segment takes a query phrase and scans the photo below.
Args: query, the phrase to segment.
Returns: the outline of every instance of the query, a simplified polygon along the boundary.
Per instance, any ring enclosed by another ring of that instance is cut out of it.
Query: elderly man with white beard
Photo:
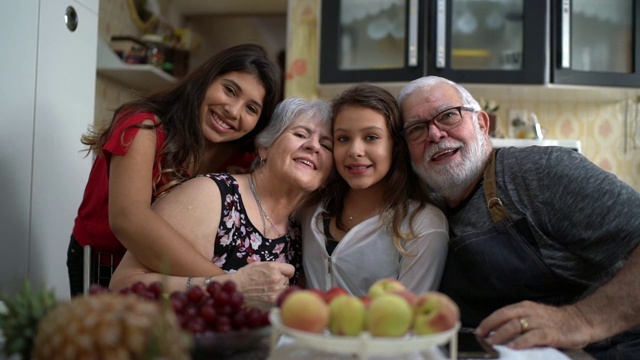
[[[449,221],[450,233],[449,251],[440,290],[453,298],[460,306],[463,326],[476,328],[476,333],[494,344],[503,344],[515,349],[542,346],[570,349],[582,348],[598,359],[640,359],[640,232],[640,194],[611,174],[601,169],[577,152],[562,147],[540,147],[492,149],[488,134],[489,117],[465,88],[444,78],[429,76],[412,81],[397,95],[403,118],[405,135],[414,168],[441,203]]]

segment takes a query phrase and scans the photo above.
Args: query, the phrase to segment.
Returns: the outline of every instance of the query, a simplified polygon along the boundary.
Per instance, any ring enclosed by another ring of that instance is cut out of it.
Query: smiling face
[[[236,140],[250,132],[256,125],[262,111],[263,102],[265,95],[265,89],[259,78],[252,74],[239,72],[229,72],[216,77],[208,88],[200,108],[200,120],[204,136],[207,141],[213,143],[218,143]]]
[[[337,170],[342,178],[354,189],[366,189],[381,183],[390,170],[392,161],[393,140],[385,118],[382,114],[372,109],[356,106],[346,106],[335,115],[333,135],[334,143],[334,158]]]
[[[262,148],[259,151],[260,158],[266,159],[266,166],[270,171],[277,173],[279,177],[304,191],[311,192],[318,189],[325,184],[333,169],[333,159],[332,152],[333,142],[330,135],[329,123],[323,124],[314,119],[298,118],[278,137],[268,149]]]
[[[487,136],[488,128],[488,116],[483,111],[477,112],[462,111],[463,121],[459,126],[447,131],[443,131],[433,124],[429,125],[429,132],[427,138],[422,141],[408,144],[414,169],[435,191],[446,199],[449,204],[453,206],[463,199],[471,190],[480,176],[484,167],[484,160],[491,149]],[[405,128],[417,121],[430,119],[441,111],[453,107],[464,105],[461,96],[455,88],[447,84],[438,84],[427,90],[420,90],[407,97],[401,108]],[[476,113],[478,121],[473,120]]]

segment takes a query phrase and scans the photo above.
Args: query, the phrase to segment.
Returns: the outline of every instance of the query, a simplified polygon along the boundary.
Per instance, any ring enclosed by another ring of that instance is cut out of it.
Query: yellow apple
[[[372,336],[389,337],[400,337],[407,333],[411,326],[413,319],[413,309],[404,297],[390,293],[386,293],[375,297],[371,300],[367,317],[367,323],[368,329]]]
[[[329,327],[331,333],[335,335],[356,336],[364,331],[366,318],[366,311],[365,304],[357,297],[350,295],[343,294],[337,296],[330,302],[329,307],[330,312]]]

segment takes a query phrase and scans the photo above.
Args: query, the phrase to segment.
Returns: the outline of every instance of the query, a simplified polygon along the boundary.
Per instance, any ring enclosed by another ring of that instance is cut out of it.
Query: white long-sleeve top
[[[380,214],[358,224],[346,233],[330,256],[326,249],[326,238],[324,234],[322,219],[323,208],[320,203],[318,206],[306,208],[300,214],[303,244],[303,264],[307,287],[320,289],[326,291],[333,287],[339,286],[356,296],[366,295],[370,286],[377,280],[389,277],[397,279],[413,292],[420,293],[438,288],[445,264],[449,237],[447,219],[441,210],[429,203],[414,219],[415,239],[401,242],[405,251],[412,255],[402,255],[395,247],[391,236],[382,222]],[[408,216],[403,223],[402,231],[409,232]]]

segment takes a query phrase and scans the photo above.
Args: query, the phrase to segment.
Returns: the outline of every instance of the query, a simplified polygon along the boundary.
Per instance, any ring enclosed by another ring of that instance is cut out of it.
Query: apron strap
[[[496,169],[496,155],[497,151],[493,150],[488,163],[484,171],[484,181],[483,185],[486,203],[495,224],[496,223],[500,222],[508,217],[506,209],[497,194],[496,175],[495,177]]]

